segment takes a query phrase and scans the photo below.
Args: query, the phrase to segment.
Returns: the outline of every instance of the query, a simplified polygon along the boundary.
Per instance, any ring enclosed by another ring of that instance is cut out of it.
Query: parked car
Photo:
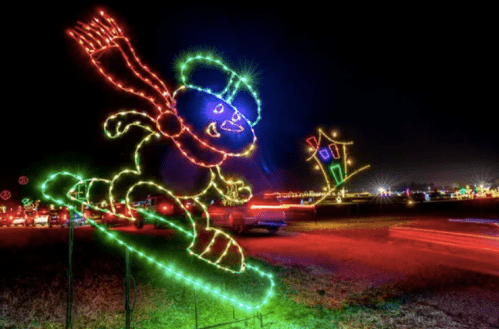
[[[230,227],[237,235],[253,228],[263,228],[268,230],[270,234],[275,234],[281,227],[286,226],[286,216],[281,203],[276,199],[268,199],[261,196],[253,196],[248,203],[238,206],[224,205],[223,200],[219,200],[208,207],[208,211],[212,225],[217,226]]]
[[[26,215],[20,206],[17,210],[14,210],[11,212],[12,220],[13,218],[12,225],[16,226],[26,226]]]
[[[29,227],[30,226],[34,227],[35,225],[35,218],[37,217],[36,210],[32,209],[30,210],[24,211],[25,217],[25,227]]]
[[[173,199],[163,194],[148,196],[142,206],[137,208],[139,214],[141,209],[147,212],[152,212],[166,219],[184,223],[185,224],[188,222],[187,215],[184,209]],[[156,217],[148,216],[144,214],[136,217],[135,226],[138,228],[142,228],[145,223],[152,224],[158,229],[166,226],[166,224]],[[188,212],[189,211],[194,218],[201,218],[202,211],[194,202],[186,200],[181,200],[182,204]]]
[[[73,218],[74,227],[78,227],[86,225],[86,218],[82,216],[81,216],[76,212],[72,214]],[[68,215],[68,220],[63,221],[62,226],[63,227],[69,227],[69,219],[70,217]]]
[[[430,200],[430,195],[424,192],[418,192],[411,194],[411,199],[415,202],[429,202]]]
[[[5,208],[0,208],[0,227],[4,226],[9,227],[12,225],[13,220],[13,216],[9,210]]]
[[[57,209],[49,210],[48,213],[48,224],[49,228],[51,228],[55,226],[63,227],[64,223],[68,220],[69,216],[69,212],[67,208],[68,207],[60,207]]]
[[[316,209],[313,203],[313,198],[287,198],[277,199],[283,206],[286,218],[287,221],[291,221],[310,220],[316,217]],[[277,204],[271,197],[265,196],[264,199],[267,203],[269,202]]]
[[[131,213],[127,208],[125,204],[121,203],[114,204],[115,212],[112,212],[111,206],[107,207],[108,212],[101,212],[101,223],[107,226],[112,226],[121,225],[128,226],[132,223],[130,219],[132,213],[134,214],[136,213],[133,209]],[[123,216],[116,216],[121,215]]]
[[[48,210],[48,224],[49,228],[57,226],[61,228],[65,227],[69,227],[70,216],[73,216],[74,227],[82,226],[86,225],[86,217],[80,215],[76,212],[70,212],[67,207],[59,207],[61,208]]]
[[[83,217],[86,218],[91,219],[95,221],[100,221],[102,216],[103,212],[92,208],[90,207],[86,207],[83,211]]]
[[[49,218],[49,209],[47,206],[43,205],[39,205],[37,208],[36,213],[36,215],[34,219],[34,224],[35,226],[39,225],[44,226],[48,226]]]

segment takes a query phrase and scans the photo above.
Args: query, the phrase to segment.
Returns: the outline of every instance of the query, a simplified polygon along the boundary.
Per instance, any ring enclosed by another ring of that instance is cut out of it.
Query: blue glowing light
[[[254,138],[250,123],[240,111],[235,106],[216,96],[206,92],[193,89],[188,89],[182,96],[178,98],[176,107],[189,124],[190,128],[199,136],[203,136],[208,140],[210,144],[216,147],[222,147],[225,151],[232,152],[237,152],[247,148]]]
[[[331,157],[331,156],[327,149],[326,148],[322,148],[324,149],[319,150],[319,153],[323,160],[326,161],[330,159]]]

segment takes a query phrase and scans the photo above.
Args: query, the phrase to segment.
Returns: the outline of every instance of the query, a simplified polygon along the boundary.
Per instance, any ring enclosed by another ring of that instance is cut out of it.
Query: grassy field
[[[440,280],[432,273],[422,273],[395,286],[389,286],[373,289],[368,282],[341,280],[331,273],[325,273],[313,267],[276,267],[256,259],[249,259],[249,263],[258,265],[261,269],[274,274],[276,285],[274,295],[261,313],[272,313],[263,317],[264,328],[490,328],[495,328],[496,320],[491,318],[459,318],[440,309],[425,297],[424,293],[442,285],[488,284],[491,289],[499,289],[498,282],[474,273],[462,273],[456,281],[449,280],[450,269],[438,268]],[[60,242],[32,248],[3,249],[0,264],[0,328],[64,328],[67,296],[67,245]],[[74,247],[74,277],[75,281],[74,328],[121,328],[125,327],[124,260],[122,249],[102,236],[96,234],[91,241],[77,240]],[[194,291],[168,276],[143,260],[131,256],[134,283],[132,287],[133,322],[137,328],[195,328],[194,307]],[[185,273],[198,273],[208,282],[226,283],[227,290],[233,289],[246,298],[258,296],[262,288],[251,283],[252,279],[235,283],[211,270],[209,266],[189,260],[183,264]],[[198,291],[198,320],[201,327],[232,320],[234,311],[230,305]],[[174,237],[166,241],[163,237],[133,237],[135,242],[160,259],[185,259],[184,242]],[[260,321],[254,318],[249,320],[226,326],[221,328],[260,328]],[[236,309],[235,316],[240,319],[252,316],[253,312],[246,312]],[[422,282],[418,287],[410,282]],[[131,237],[123,234],[124,239]]]

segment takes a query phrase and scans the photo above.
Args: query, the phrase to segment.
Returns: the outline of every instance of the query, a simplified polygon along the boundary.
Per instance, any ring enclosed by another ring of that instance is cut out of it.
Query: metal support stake
[[[198,329],[198,321],[197,304],[197,291],[195,287],[194,289],[194,295],[195,311],[195,321],[196,329]]]
[[[256,313],[259,314],[259,317],[261,328],[263,328],[263,314],[261,313]]]
[[[236,319],[235,314],[235,307],[236,306],[232,305],[233,311],[233,319],[235,320]]]
[[[131,316],[130,303],[130,271],[129,254],[129,250],[130,249],[126,248],[126,255],[125,274],[125,288],[126,300],[125,304],[126,316],[126,329],[130,329]]]
[[[74,235],[74,211],[70,209],[69,213],[68,226],[69,227],[68,240],[69,247],[68,254],[68,296],[67,300],[66,323],[66,329],[72,328],[72,309],[74,289],[73,276],[73,260],[72,262]]]

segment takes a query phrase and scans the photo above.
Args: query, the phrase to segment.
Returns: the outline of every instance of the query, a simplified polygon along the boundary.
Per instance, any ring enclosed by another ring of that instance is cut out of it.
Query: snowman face
[[[193,89],[188,89],[186,93],[177,100],[176,108],[183,118],[188,128],[188,132],[197,138],[200,143],[206,144],[213,152],[217,152],[231,156],[242,156],[249,152],[254,146],[256,139],[254,131],[249,121],[239,109],[228,103],[223,99],[209,93]]]
[[[211,103],[209,106],[210,110],[213,107],[214,118],[216,118],[219,120],[212,121],[206,126],[205,133],[211,137],[216,138],[220,138],[221,136],[219,130],[223,132],[234,133],[241,133],[245,130],[244,125],[244,121],[241,115],[237,109],[235,109],[230,105],[224,102],[220,101],[220,102]],[[220,122],[223,120],[222,124]]]
[[[174,101],[177,112],[185,124],[185,132],[175,140],[177,146],[183,151],[184,155],[192,156],[198,164],[198,158],[204,158],[197,153],[205,153],[209,156],[224,157],[217,164],[221,164],[227,157],[241,157],[250,155],[256,144],[256,136],[253,128],[261,118],[261,103],[259,99],[257,90],[253,88],[250,77],[239,74],[221,61],[208,54],[198,54],[187,58],[179,66],[182,85],[174,94]],[[181,97],[175,96],[180,89],[184,90]],[[182,137],[188,143],[182,143]],[[210,167],[214,161],[209,161]],[[194,152],[197,148],[198,152]]]

